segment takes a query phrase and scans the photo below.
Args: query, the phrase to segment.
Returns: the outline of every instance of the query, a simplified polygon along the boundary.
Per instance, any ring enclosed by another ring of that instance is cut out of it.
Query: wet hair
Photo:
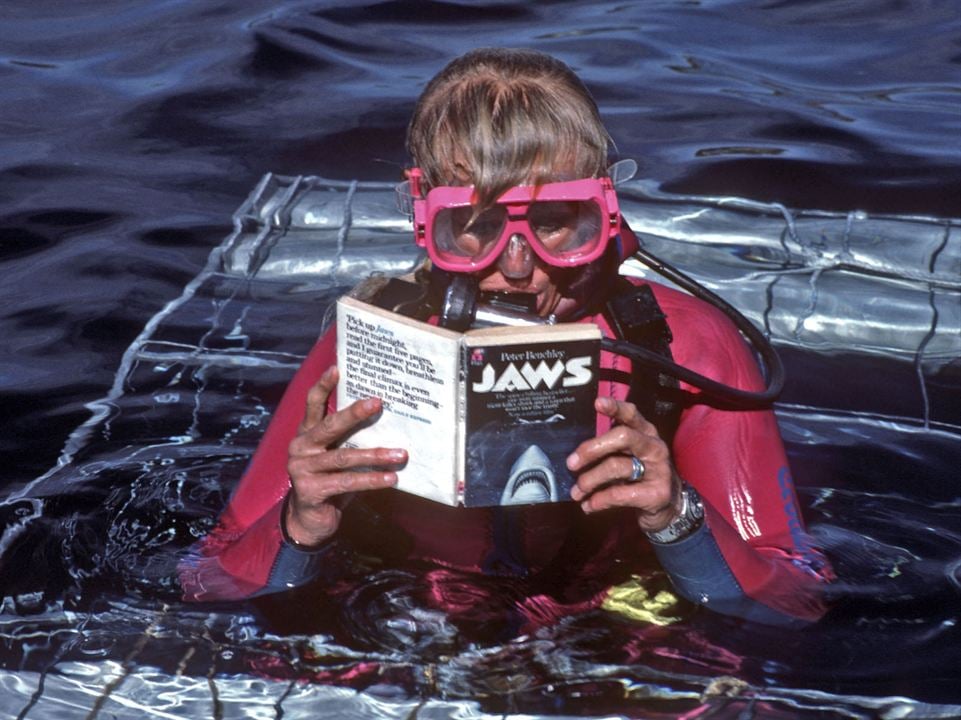
[[[511,186],[549,181],[551,173],[561,166],[569,167],[576,178],[602,176],[606,171],[610,138],[602,123],[596,104],[586,86],[566,64],[541,52],[519,49],[484,48],[471,51],[452,61],[430,81],[418,100],[408,129],[407,144],[410,155],[423,172],[426,189],[442,185],[475,185],[477,206],[486,207]]]

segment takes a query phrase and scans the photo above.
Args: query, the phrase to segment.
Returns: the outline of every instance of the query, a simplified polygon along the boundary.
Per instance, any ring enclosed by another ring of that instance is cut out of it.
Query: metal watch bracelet
[[[682,503],[680,513],[668,526],[658,531],[645,533],[650,541],[659,544],[668,544],[676,542],[688,536],[694,532],[703,524],[704,514],[704,508],[700,496],[693,487],[684,482],[681,492]]]

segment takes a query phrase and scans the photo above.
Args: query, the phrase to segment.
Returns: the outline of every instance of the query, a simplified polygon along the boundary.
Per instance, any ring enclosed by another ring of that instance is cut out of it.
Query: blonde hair
[[[545,182],[560,164],[579,177],[599,177],[606,173],[610,137],[603,125],[596,104],[585,85],[566,64],[548,55],[530,50],[484,48],[471,51],[455,59],[430,81],[419,98],[408,129],[407,146],[413,161],[422,170],[426,187],[474,184],[478,206],[487,206],[512,185]]]

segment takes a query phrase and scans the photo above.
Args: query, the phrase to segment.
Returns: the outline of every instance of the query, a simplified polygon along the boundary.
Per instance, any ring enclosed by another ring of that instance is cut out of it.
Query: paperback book
[[[372,395],[383,399],[383,413],[343,442],[347,447],[399,447],[408,449],[409,461],[398,473],[398,489],[449,505],[470,507],[567,501],[573,481],[564,461],[580,442],[595,435],[596,417],[593,404],[597,394],[601,330],[593,323],[579,323],[481,328],[459,333],[402,315],[355,297],[345,296],[337,302],[338,364],[342,374],[337,393],[338,408]]]

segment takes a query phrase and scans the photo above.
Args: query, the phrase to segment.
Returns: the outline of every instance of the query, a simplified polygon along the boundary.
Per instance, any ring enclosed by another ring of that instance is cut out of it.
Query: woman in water
[[[681,596],[715,611],[768,623],[812,622],[825,611],[819,595],[831,572],[803,528],[780,435],[771,410],[729,410],[706,404],[696,390],[604,351],[596,437],[571,448],[565,463],[576,479],[569,502],[502,508],[451,508],[391,489],[408,457],[405,447],[365,449],[341,447],[354,429],[375,419],[383,406],[375,396],[335,409],[331,400],[338,380],[333,329],[322,337],[287,390],[260,447],[218,525],[181,569],[186,596],[197,600],[238,598],[286,591],[309,584],[334,587],[353,552],[377,556],[391,565],[426,568],[425,591],[440,608],[455,606],[436,579],[462,573],[520,583],[511,604],[522,613],[536,596],[539,610],[526,613],[529,623],[601,603],[612,583],[656,558]],[[417,227],[432,267],[421,274],[437,286],[467,275],[478,292],[525,296],[537,314],[563,321],[591,320],[611,335],[631,333],[611,310],[617,297],[636,297],[646,309],[647,347],[697,372],[746,391],[764,387],[753,356],[730,321],[711,305],[663,285],[619,278],[617,268],[635,238],[621,218],[613,228],[583,218],[609,211],[608,136],[590,93],[566,64],[534,51],[481,49],[457,58],[431,80],[418,101],[408,131],[413,200],[449,214],[450,222]],[[507,192],[524,209],[525,227],[504,232],[506,207],[498,202]],[[568,215],[545,217],[543,198],[565,196]]]

